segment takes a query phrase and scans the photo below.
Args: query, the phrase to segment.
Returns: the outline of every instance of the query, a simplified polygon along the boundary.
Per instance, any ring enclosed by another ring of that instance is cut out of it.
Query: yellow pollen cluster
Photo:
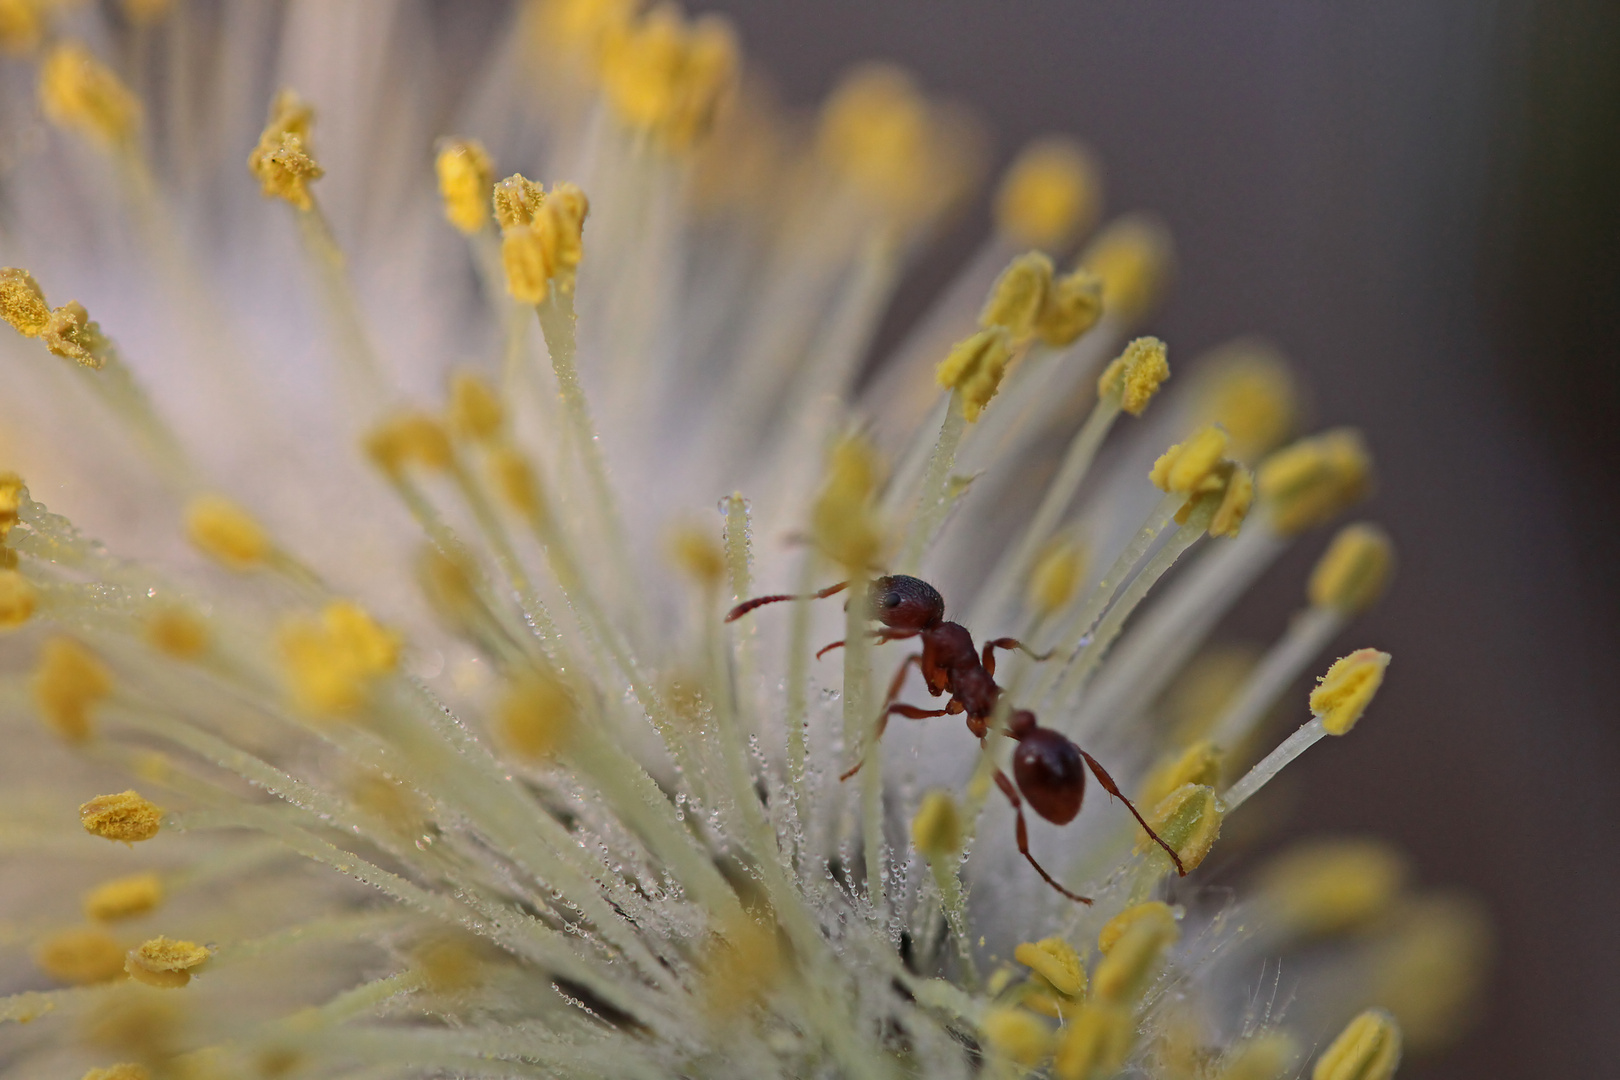
[[[85,1073],[80,1080],[151,1080],[151,1073],[145,1066],[132,1063],[120,1063],[104,1068],[92,1068]]]
[[[1259,495],[1269,507],[1273,528],[1287,536],[1324,523],[1372,493],[1372,461],[1359,432],[1343,427],[1300,440],[1266,458],[1256,470]]]
[[[952,794],[942,789],[933,789],[925,795],[912,822],[911,834],[914,846],[919,853],[931,860],[955,856],[961,852],[962,835],[960,815]]]
[[[189,984],[193,970],[207,961],[212,953],[208,948],[193,942],[175,940],[160,936],[145,942],[125,955],[124,969],[132,978],[147,985],[163,989],[174,989]]]
[[[1027,1009],[1012,1007],[993,1007],[986,1011],[979,1024],[980,1029],[989,1048],[999,1057],[1025,1067],[1033,1067],[1049,1055],[1054,1036],[1049,1026]]]
[[[994,214],[997,228],[1015,243],[1050,250],[1059,249],[1094,222],[1101,202],[1098,170],[1091,156],[1074,140],[1059,135],[1036,140],[1024,148],[1008,169],[995,197]]]
[[[1407,875],[1406,859],[1386,843],[1369,839],[1329,839],[1304,842],[1276,857],[1260,872],[1257,882],[1260,896],[1288,930],[1300,935],[1332,935],[1362,927],[1387,911],[1399,896]]]
[[[260,181],[263,195],[268,198],[281,198],[301,210],[309,211],[314,205],[308,187],[309,182],[322,177],[323,171],[311,155],[308,145],[314,115],[313,110],[292,89],[282,89],[273,100],[267,124],[248,160],[249,170]]]
[[[1172,792],[1186,784],[1194,784],[1216,787],[1221,776],[1222,752],[1209,739],[1199,739],[1182,751],[1169,753],[1149,774],[1139,791],[1137,801],[1143,805],[1156,806]]]
[[[1098,950],[1105,956],[1109,955],[1130,930],[1140,924],[1152,924],[1155,938],[1173,942],[1179,934],[1176,918],[1170,906],[1161,901],[1149,901],[1127,908],[1109,920],[1098,933]]]
[[[179,607],[167,607],[154,612],[145,623],[145,638],[153,648],[176,660],[192,660],[203,654],[209,646],[209,629],[201,618],[187,609]]]
[[[11,472],[0,473],[0,542],[4,541],[18,521],[26,486],[25,482],[18,474]]]
[[[112,693],[113,683],[111,673],[87,648],[71,638],[56,636],[45,640],[41,652],[41,659],[32,681],[32,689],[37,706],[48,725],[69,742],[84,742],[91,735],[90,712],[92,707]]]
[[[505,412],[499,397],[484,379],[474,373],[462,371],[455,374],[451,380],[447,424],[452,434],[459,438],[481,443],[490,443],[498,437],[504,425]]]
[[[140,25],[155,23],[169,14],[174,8],[175,0],[120,0],[120,7],[126,17],[133,23]]]
[[[537,304],[546,300],[553,284],[565,295],[572,295],[579,265],[583,257],[583,225],[589,211],[589,200],[577,186],[564,182],[557,183],[548,195],[536,184],[517,174],[496,185],[492,203],[503,232],[501,254],[509,295],[522,303]]]
[[[81,824],[88,833],[110,840],[132,843],[150,839],[158,834],[163,811],[131,789],[121,793],[99,796],[79,806]]]
[[[20,55],[33,51],[43,38],[47,23],[45,0],[0,0],[0,51],[14,55]]]
[[[38,337],[45,329],[51,314],[41,288],[31,274],[21,268],[7,267],[0,269],[0,316],[20,333],[28,337]]]
[[[1187,783],[1164,798],[1147,816],[1148,822],[1159,836],[1175,850],[1185,870],[1190,872],[1202,862],[1219,836],[1223,815],[1212,788],[1207,785]],[[1162,849],[1144,836],[1136,845],[1138,851],[1156,852],[1167,862]]]
[[[981,327],[1001,326],[1006,329],[1014,342],[1020,344],[1035,336],[1054,349],[1066,346],[1095,325],[1101,314],[1101,282],[1093,275],[1082,268],[1062,278],[1055,278],[1051,259],[1039,252],[1029,252],[1014,259],[998,278],[980,316]]]
[[[1286,361],[1270,346],[1257,341],[1241,340],[1224,347],[1206,362],[1200,372],[1198,413],[1206,420],[1220,424],[1229,434],[1232,457],[1249,464],[1271,450],[1292,434],[1299,409],[1299,392]]]
[[[489,455],[488,467],[497,491],[515,511],[532,521],[543,523],[547,515],[546,503],[538,480],[532,467],[520,451],[510,446],[500,446]]]
[[[706,1011],[717,1020],[729,1019],[758,1002],[770,992],[786,973],[787,961],[773,925],[758,922],[746,915],[739,915],[728,919],[716,935],[702,962],[704,978],[700,998]]]
[[[185,513],[185,527],[188,540],[199,550],[229,569],[243,571],[258,567],[273,553],[273,547],[269,537],[257,520],[237,504],[220,496],[204,495],[193,498],[188,504]]]
[[[969,423],[976,422],[983,410],[994,397],[1013,354],[1010,336],[1002,326],[989,326],[957,342],[936,369],[936,380],[941,387],[957,391],[960,396],[963,415]]]
[[[161,879],[154,873],[139,873],[106,881],[87,892],[83,899],[83,908],[86,916],[96,921],[106,922],[135,917],[153,909],[164,899]]]
[[[125,144],[134,136],[141,122],[141,102],[112,71],[98,61],[80,42],[68,41],[54,47],[44,61],[40,74],[39,97],[46,116],[58,126],[76,130],[104,147],[111,148]]]
[[[1031,572],[1027,593],[1029,606],[1043,617],[1052,615],[1066,607],[1076,593],[1084,575],[1086,559],[1082,546],[1067,540],[1050,545],[1040,557]]]
[[[40,970],[58,981],[75,985],[86,985],[103,982],[116,978],[123,972],[124,950],[115,938],[100,928],[83,928],[58,932],[45,939],[35,950],[34,959]]]
[[[734,34],[726,20],[711,15],[688,21],[674,5],[665,3],[637,19],[608,23],[600,39],[600,69],[605,95],[626,127],[649,133],[674,150],[687,149],[710,130],[717,113],[736,80],[739,58]]]
[[[105,354],[109,344],[97,323],[89,319],[86,309],[77,301],[70,302],[53,310],[48,321],[40,335],[41,340],[54,355],[75,361],[85,367],[99,369],[105,365]]]
[[[496,717],[497,727],[504,743],[519,757],[532,761],[548,760],[567,746],[577,719],[578,708],[574,696],[565,683],[553,673],[533,669],[520,676],[509,687],[498,705]]]
[[[352,602],[339,600],[326,605],[318,619],[296,621],[284,626],[279,636],[281,656],[295,699],[306,711],[320,715],[349,714],[361,708],[374,681],[396,668],[401,644],[398,635],[376,623],[367,612]]]
[[[1310,695],[1309,706],[1312,714],[1320,718],[1327,734],[1338,736],[1347,734],[1358,722],[1380,687],[1391,658],[1390,654],[1369,648],[1359,650],[1336,661],[1322,677]]]
[[[1152,307],[1167,284],[1174,263],[1169,231],[1156,220],[1139,216],[1129,216],[1115,221],[1102,231],[1080,257],[1078,263],[1102,279],[1104,311],[1111,317],[1128,324],[1136,321]]]
[[[35,589],[16,569],[0,568],[0,630],[14,629],[26,623],[36,610],[38,599]]]
[[[1086,973],[1075,950],[1062,938],[1050,937],[1036,942],[1021,943],[1015,948],[1014,959],[1037,974],[1059,994],[1070,999],[1079,999],[1085,995],[1087,984]]]
[[[1120,356],[1111,362],[1098,379],[1098,397],[1118,394],[1121,403],[1120,408],[1131,416],[1140,416],[1164,381],[1170,377],[1166,346],[1160,339],[1145,336],[1130,342]]]
[[[1312,1070],[1312,1080],[1388,1080],[1393,1076],[1400,1061],[1402,1048],[1401,1032],[1393,1017],[1379,1009],[1365,1011],[1352,1020],[1328,1048],[1319,1057]]]
[[[876,515],[874,502],[883,474],[876,450],[861,436],[848,436],[836,444],[831,453],[827,478],[811,509],[811,530],[815,543],[823,552],[855,573],[864,573],[881,561],[885,536]]]
[[[364,449],[374,464],[390,477],[399,477],[409,465],[432,471],[443,471],[451,465],[453,456],[450,442],[443,425],[434,417],[425,413],[407,413],[384,421],[367,434],[364,441]]]
[[[1219,465],[1224,461],[1228,435],[1220,427],[1212,425],[1195,433],[1183,442],[1174,445],[1158,458],[1149,475],[1150,481],[1164,492],[1193,495],[1205,493],[1219,482],[1215,474]]]
[[[461,232],[469,235],[477,232],[489,220],[494,176],[494,163],[480,142],[474,140],[451,140],[443,144],[436,157],[436,172],[446,218]]]
[[[1359,523],[1341,529],[1318,562],[1309,580],[1307,594],[1313,606],[1352,614],[1366,610],[1383,594],[1393,573],[1394,561],[1393,545],[1387,533],[1374,525]]]
[[[709,532],[695,524],[687,523],[678,526],[672,531],[669,541],[669,550],[672,561],[686,576],[705,589],[712,589],[719,586],[724,577],[726,569],[725,553],[718,539]]]

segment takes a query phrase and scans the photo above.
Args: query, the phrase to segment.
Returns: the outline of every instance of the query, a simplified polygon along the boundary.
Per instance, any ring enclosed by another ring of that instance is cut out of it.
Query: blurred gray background
[[[1185,357],[1235,334],[1258,330],[1278,341],[1315,389],[1314,421],[1362,425],[1380,459],[1381,491],[1368,513],[1395,533],[1403,561],[1394,593],[1342,643],[1378,645],[1397,657],[1376,714],[1350,738],[1306,757],[1296,827],[1379,831],[1415,853],[1422,884],[1460,883],[1484,895],[1501,930],[1493,991],[1481,1026],[1450,1056],[1402,1068],[1408,1077],[1611,1076],[1620,1057],[1620,888],[1616,647],[1620,357],[1620,5],[1610,0],[1365,0],[1225,0],[1218,4],[856,0],[708,0],[736,19],[747,51],[793,105],[814,103],[851,62],[885,56],[912,67],[926,86],[972,103],[991,121],[999,163],[1033,134],[1069,130],[1091,143],[1105,164],[1110,210],[1149,207],[1166,216],[1176,234],[1180,273],[1170,302],[1147,326]],[[982,211],[960,222],[908,287],[891,338],[988,227]],[[1234,621],[1234,630],[1264,641],[1296,598],[1306,562],[1281,566]]]

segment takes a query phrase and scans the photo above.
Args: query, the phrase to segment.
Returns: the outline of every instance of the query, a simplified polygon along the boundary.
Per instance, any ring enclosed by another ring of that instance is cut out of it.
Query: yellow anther
[[[1103,308],[1110,317],[1128,324],[1136,321],[1157,302],[1169,279],[1173,262],[1173,248],[1168,230],[1156,219],[1139,215],[1130,215],[1113,221],[1096,237],[1079,258],[1078,265],[1087,268],[1103,280]]]
[[[91,736],[91,708],[109,695],[113,687],[111,672],[84,646],[69,637],[55,636],[44,641],[39,665],[35,672],[31,686],[36,703],[46,723],[69,742],[83,742]]]
[[[121,793],[99,796],[79,806],[81,824],[87,832],[106,839],[130,843],[151,839],[159,833],[163,811],[133,790],[127,790]]]
[[[1310,711],[1320,719],[1327,734],[1338,736],[1346,734],[1355,726],[1378,691],[1391,658],[1390,654],[1366,647],[1336,661],[1320,679],[1309,698]]]
[[[363,705],[374,681],[396,668],[400,647],[399,635],[377,624],[362,608],[350,601],[335,601],[325,606],[318,620],[300,620],[284,625],[279,636],[280,653],[296,701],[308,712],[327,715],[352,713]]]
[[[36,966],[47,975],[61,982],[77,985],[84,985],[102,982],[118,977],[123,972],[124,949],[110,934],[98,928],[83,928],[58,932],[42,941],[33,954]]]
[[[811,508],[811,529],[816,545],[826,554],[853,572],[863,573],[880,562],[886,536],[876,515],[875,498],[882,481],[883,471],[876,449],[863,436],[851,435],[837,443],[831,452],[827,477]]]
[[[1236,462],[1228,462],[1224,471],[1225,483],[1220,495],[1220,499],[1207,528],[1208,535],[1215,537],[1236,537],[1253,503],[1254,491],[1253,473],[1246,467]]]
[[[1293,1067],[1301,1052],[1294,1038],[1279,1029],[1259,1033],[1245,1040],[1227,1053],[1218,1072],[1214,1073],[1214,1080],[1282,1080],[1293,1075]]]
[[[459,438],[480,442],[489,442],[499,434],[504,424],[505,411],[495,390],[480,375],[463,370],[452,376],[447,420],[450,431]]]
[[[292,89],[281,89],[272,102],[268,122],[248,160],[249,170],[260,181],[263,195],[268,198],[281,198],[302,210],[310,210],[313,205],[308,183],[323,176],[323,171],[313,158],[308,144],[314,116],[313,110]]]
[[[720,107],[735,82],[739,61],[736,39],[726,19],[708,15],[688,22],[674,4],[663,4],[636,20],[609,24],[601,38],[601,73],[607,98],[623,122],[631,128],[649,132],[673,149],[686,149],[708,132]]]
[[[960,815],[954,798],[948,790],[934,789],[925,794],[912,821],[911,834],[914,846],[926,859],[933,860],[956,857],[961,854],[962,836]]]
[[[1221,424],[1230,435],[1232,457],[1249,464],[1276,447],[1293,432],[1299,406],[1298,389],[1286,361],[1269,344],[1245,338],[1223,347],[1203,365],[1198,375],[1198,413],[1204,420]]]
[[[172,606],[156,610],[145,622],[145,635],[147,642],[154,648],[173,659],[182,660],[196,659],[208,649],[210,637],[208,626],[201,617],[186,608]]]
[[[175,0],[120,0],[120,6],[126,18],[138,25],[149,25],[163,19],[173,10]]]
[[[452,993],[472,988],[482,980],[488,957],[476,938],[469,934],[448,931],[431,934],[411,947],[410,954],[414,969],[428,989],[437,993]]]
[[[1031,251],[1014,258],[1002,272],[994,284],[979,317],[979,326],[986,328],[997,326],[1004,328],[1015,342],[1025,341],[1034,335],[1037,321],[1052,285],[1054,269],[1051,259],[1041,252]]]
[[[1404,1040],[1416,1053],[1443,1047],[1454,1039],[1478,1016],[1479,997],[1486,984],[1492,948],[1491,920],[1476,897],[1439,893],[1408,902],[1399,909],[1393,930],[1374,948],[1373,975],[1367,991],[1370,998],[1383,1004],[1400,1024]]]
[[[535,221],[544,251],[549,276],[558,289],[567,296],[574,292],[577,269],[583,258],[583,226],[589,211],[589,202],[584,192],[572,183],[560,182],[555,185]]]
[[[492,193],[492,206],[498,226],[503,230],[531,224],[545,200],[544,187],[516,173],[495,184]]]
[[[1110,363],[1099,378],[1098,396],[1119,395],[1122,410],[1133,416],[1140,416],[1163,382],[1170,377],[1166,346],[1160,339],[1145,336],[1130,342],[1120,356]]]
[[[19,520],[19,516],[26,490],[26,484],[18,474],[11,472],[0,472],[0,541],[4,540]]]
[[[438,472],[448,468],[453,460],[451,445],[443,425],[432,415],[412,412],[400,415],[380,423],[365,436],[364,449],[374,464],[390,477],[399,477],[409,466]]]
[[[1104,932],[1108,939],[1108,950],[1095,967],[1093,979],[1093,994],[1099,1001],[1124,1006],[1133,1006],[1158,972],[1163,953],[1179,939],[1179,929],[1167,907],[1143,904],[1115,917],[1125,920],[1122,928],[1109,935],[1107,926]]]
[[[400,781],[379,770],[361,768],[356,770],[345,779],[345,790],[356,806],[397,835],[418,835],[425,816],[422,805],[413,792]]]
[[[1179,928],[1174,912],[1168,905],[1160,901],[1149,901],[1127,908],[1109,920],[1099,932],[1098,949],[1105,956],[1109,955],[1130,930],[1140,924],[1151,924],[1155,929],[1155,934],[1167,943],[1172,943],[1179,938]]]
[[[941,387],[957,390],[960,395],[964,417],[972,424],[995,395],[1012,355],[1012,342],[1006,330],[998,325],[981,330],[956,343],[936,370],[936,380]]]
[[[1130,1009],[1106,1002],[1087,1002],[1067,1025],[1055,1057],[1053,1071],[1058,1080],[1088,1080],[1111,1075],[1122,1066],[1131,1049],[1134,1037],[1134,1023]]]
[[[490,218],[494,165],[481,143],[475,140],[446,140],[440,147],[435,163],[438,182],[446,218],[461,232],[468,235],[478,232]]]
[[[1068,274],[1056,277],[1052,282],[1036,323],[1035,332],[1044,344],[1056,348],[1066,347],[1093,327],[1102,316],[1102,280],[1089,270],[1078,269]]]
[[[1137,796],[1137,802],[1143,805],[1156,806],[1173,791],[1188,783],[1216,787],[1221,777],[1223,752],[1207,739],[1200,739],[1178,752],[1172,752],[1164,756],[1149,774]]]
[[[1211,786],[1188,783],[1177,789],[1161,801],[1148,816],[1149,823],[1157,834],[1176,851],[1184,869],[1190,872],[1204,860],[1219,835],[1223,816]],[[1144,836],[1137,844],[1137,850],[1163,853],[1163,849]]]
[[[705,589],[712,589],[718,586],[724,578],[726,570],[725,552],[718,539],[709,532],[689,522],[675,528],[670,536],[669,547],[671,557],[676,566],[691,579]]]
[[[640,6],[639,0],[538,0],[529,6],[535,18],[532,27],[536,45],[559,56],[572,59],[581,56],[596,58],[606,35],[629,24]]]
[[[1400,1029],[1394,1018],[1382,1010],[1370,1009],[1354,1018],[1317,1060],[1312,1071],[1312,1080],[1389,1080],[1394,1074],[1401,1058],[1402,1038]]]
[[[193,971],[209,959],[211,952],[207,947],[189,941],[175,940],[160,936],[145,942],[125,954],[124,971],[138,981],[154,987],[168,989],[179,988],[188,984]]]
[[[1149,474],[1150,481],[1162,491],[1192,495],[1207,493],[1219,483],[1218,466],[1224,461],[1228,440],[1225,430],[1211,424],[1181,442],[1172,446],[1157,459]]]
[[[52,314],[42,291],[35,279],[25,270],[13,267],[0,268],[0,317],[26,337],[37,337],[42,334]]]
[[[1087,983],[1086,973],[1075,950],[1061,938],[1049,937],[1033,943],[1020,943],[1015,950],[1013,959],[1029,968],[1042,978],[1058,993],[1070,999],[1078,999],[1085,994]]]
[[[1312,840],[1297,845],[1272,860],[1261,871],[1256,882],[1265,901],[1290,932],[1305,935],[1337,934],[1364,925],[1387,911],[1400,894],[1407,875],[1406,859],[1386,843],[1369,839]]]
[[[47,26],[46,6],[44,0],[0,0],[0,52],[16,55],[32,52],[42,40]]]
[[[0,630],[14,629],[26,623],[36,610],[38,599],[34,588],[16,569],[0,569]]]
[[[759,1002],[785,975],[786,960],[774,926],[758,922],[746,915],[737,915],[727,919],[715,936],[701,963],[704,977],[698,1000],[704,1009],[716,1019],[728,1019]]]
[[[161,880],[156,873],[140,873],[106,881],[87,892],[83,899],[83,908],[86,915],[93,920],[106,922],[130,918],[149,912],[162,902],[164,893]]]
[[[471,567],[460,554],[449,555],[428,544],[423,550],[416,564],[417,578],[424,594],[438,615],[457,630],[468,627],[470,618],[478,608],[479,600],[475,585],[475,574]]]
[[[531,761],[547,760],[566,747],[577,720],[578,708],[575,698],[566,684],[550,672],[532,670],[518,677],[509,687],[499,703],[496,715],[497,727],[504,743],[518,756]]]
[[[521,452],[511,447],[498,447],[489,457],[488,467],[496,487],[501,496],[516,512],[532,520],[544,520],[546,516],[546,505],[539,482],[531,466]]]
[[[1017,244],[1057,251],[1094,223],[1101,201],[1099,171],[1091,155],[1076,141],[1065,136],[1050,136],[1028,143],[1008,169],[996,194],[994,210],[996,227]]]
[[[547,298],[550,290],[548,269],[543,241],[534,225],[518,224],[503,230],[501,253],[502,265],[509,295],[516,301],[526,304],[539,304]]]
[[[98,369],[104,366],[109,343],[97,323],[89,319],[86,309],[75,300],[53,310],[39,337],[52,354],[77,362],[87,368]]]
[[[132,1063],[120,1063],[104,1068],[92,1068],[85,1073],[80,1080],[151,1080],[151,1073],[145,1066]]]
[[[111,70],[102,64],[78,41],[66,41],[54,47],[44,61],[40,76],[39,97],[46,116],[60,127],[76,130],[107,148],[125,144],[134,136],[141,122],[141,102]]]
[[[1370,495],[1373,481],[1371,459],[1358,431],[1342,428],[1298,441],[1266,458],[1256,470],[1259,495],[1270,508],[1270,520],[1277,531],[1289,536],[1323,523]]]
[[[1368,609],[1381,597],[1393,573],[1394,553],[1392,541],[1382,529],[1370,524],[1358,523],[1341,529],[1316,565],[1309,580],[1307,595],[1314,606],[1352,614]]]
[[[1027,1009],[1014,1007],[992,1007],[986,1011],[979,1024],[981,1033],[992,1052],[1005,1059],[1027,1067],[1035,1066],[1050,1054],[1053,1041],[1053,1032],[1047,1024]]]
[[[273,552],[273,546],[267,534],[257,520],[237,504],[220,496],[204,495],[193,498],[186,507],[185,522],[187,537],[196,548],[228,568],[241,571],[260,566]]]
[[[1037,561],[1031,573],[1027,595],[1028,604],[1040,617],[1047,617],[1063,609],[1072,600],[1085,574],[1086,556],[1082,546],[1070,540],[1060,540],[1049,545]]]

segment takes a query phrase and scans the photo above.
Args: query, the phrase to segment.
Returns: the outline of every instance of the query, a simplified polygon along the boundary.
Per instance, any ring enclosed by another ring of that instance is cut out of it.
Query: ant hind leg
[[[1037,653],[1016,638],[1004,637],[986,641],[983,647],[981,661],[987,673],[993,676],[995,671],[994,649],[1008,650],[1017,649],[1023,652],[1037,662],[1045,661],[1053,656],[1056,650],[1049,650],[1044,653]]]
[[[1012,805],[1016,816],[1016,838],[1019,851],[1048,885],[1071,900],[1088,905],[1094,903],[1091,899],[1073,892],[1055,880],[1040,864],[1030,852],[1025,818],[1023,813],[1022,802],[1013,783],[998,767],[994,775],[996,783]]]
[[[1112,778],[1093,757],[1081,749],[1081,755],[1098,781],[1109,794],[1121,800],[1150,838],[1162,848],[1171,858],[1180,876],[1184,876],[1188,873],[1175,850],[1156,833],[1148,824],[1131,801],[1120,790]]]

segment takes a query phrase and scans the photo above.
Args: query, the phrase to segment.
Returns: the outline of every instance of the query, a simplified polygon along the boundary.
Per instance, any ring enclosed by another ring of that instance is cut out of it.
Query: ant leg
[[[1185,876],[1187,872],[1178,855],[1148,824],[1132,803],[1120,790],[1111,777],[1094,758],[1083,750],[1079,750],[1081,755],[1098,781],[1109,794],[1121,800],[1153,841],[1159,845],[1170,856],[1180,876]]]
[[[803,596],[796,594],[775,594],[753,598],[739,603],[729,611],[724,620],[726,622],[735,621],[758,607],[777,602],[800,599],[820,599],[828,597],[846,588],[850,582],[840,582],[814,593]]]
[[[887,628],[882,628],[871,632],[874,639],[880,643],[905,639],[916,635],[919,631],[903,630],[894,630]],[[824,647],[816,653],[816,659],[820,659],[828,652],[846,645],[845,640],[839,640]]]
[[[1025,818],[1023,812],[1022,803],[1012,782],[998,767],[993,775],[998,786],[1011,803],[1016,816],[1016,837],[1018,850],[1035,869],[1046,883],[1069,899],[1088,905],[1092,904],[1092,900],[1071,891],[1055,880],[1036,860],[1030,852]]]
[[[841,639],[821,648],[815,655],[816,660],[821,659],[826,653],[845,646],[846,642]]]
[[[902,703],[890,704],[879,719],[873,738],[874,743],[880,739],[886,729],[888,718],[891,714],[898,714],[911,719],[933,718],[947,715],[948,709],[925,710],[918,707]],[[845,781],[857,773],[864,763],[864,757],[851,768],[840,776],[840,782]]]
[[[1004,637],[986,641],[983,648],[981,661],[987,673],[993,676],[995,672],[995,663],[993,650],[998,648],[1005,650],[1018,649],[1038,662],[1049,659],[1055,653],[1056,649],[1041,653],[1037,653],[1018,640],[1010,637]]]

